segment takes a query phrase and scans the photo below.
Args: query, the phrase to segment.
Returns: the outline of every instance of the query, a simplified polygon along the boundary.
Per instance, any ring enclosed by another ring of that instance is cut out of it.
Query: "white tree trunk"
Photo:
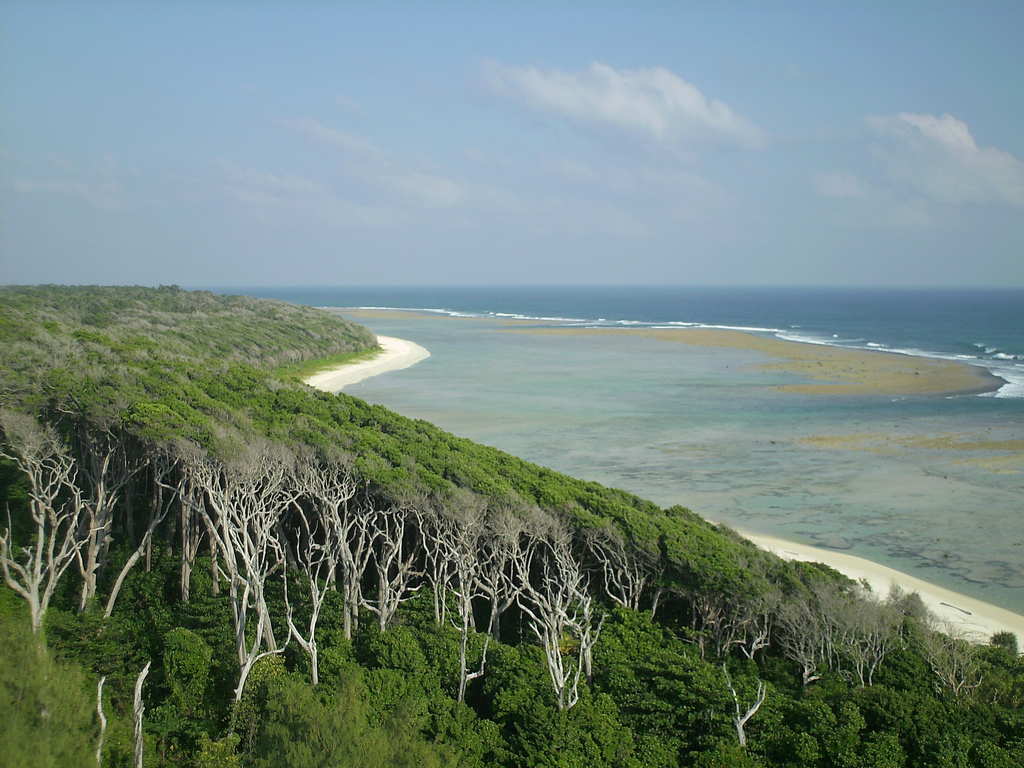
[[[150,662],[147,663],[136,680],[134,691],[133,717],[134,725],[134,768],[143,768],[144,748],[143,717],[144,713],[144,705],[142,697],[142,688],[150,668]]]
[[[100,728],[96,753],[96,760],[98,768],[102,768],[102,754],[105,732],[107,725],[107,720],[104,713],[102,697],[106,676],[104,676],[99,679],[97,690],[97,712]]]

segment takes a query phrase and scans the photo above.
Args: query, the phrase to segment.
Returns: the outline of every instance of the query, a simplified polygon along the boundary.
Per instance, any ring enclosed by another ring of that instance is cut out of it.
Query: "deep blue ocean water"
[[[741,528],[862,556],[1024,614],[1024,389],[1024,290],[967,291],[645,287],[569,288],[317,288],[233,289],[232,291],[319,306],[412,308],[431,311],[414,313],[375,312],[355,318],[376,332],[414,340],[431,350],[431,357],[414,367],[365,380],[346,392],[557,470],[636,493],[663,505],[682,504],[709,518]],[[772,360],[748,350],[697,347],[617,334],[577,335],[531,333],[547,326],[677,327],[691,325],[734,327],[789,339],[951,358],[988,368],[1010,382],[993,395],[931,396],[822,396],[779,391],[778,386],[804,381],[794,374],[762,367]]]

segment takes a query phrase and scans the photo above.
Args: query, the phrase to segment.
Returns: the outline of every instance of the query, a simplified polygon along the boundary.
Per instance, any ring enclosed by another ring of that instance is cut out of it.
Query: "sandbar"
[[[947,622],[962,631],[969,640],[987,643],[993,633],[1007,630],[1017,636],[1019,647],[1024,647],[1024,616],[1015,613],[983,601],[963,595],[866,559],[777,538],[740,530],[740,534],[758,546],[771,552],[786,560],[811,561],[823,563],[857,581],[866,580],[875,595],[885,599],[894,584],[907,592],[916,592],[926,607],[942,622]]]
[[[511,329],[506,332],[559,335],[587,335],[620,334],[704,347],[718,347],[755,351],[781,361],[759,366],[765,370],[780,370],[800,375],[821,383],[800,383],[781,385],[777,389],[791,393],[854,395],[937,395],[976,394],[998,390],[1006,382],[983,367],[953,361],[914,356],[882,351],[847,348],[785,340],[741,331],[697,328],[664,329],[562,328]]]
[[[376,336],[382,352],[369,360],[342,364],[337,367],[313,375],[303,380],[307,385],[331,393],[337,393],[346,387],[377,375],[410,367],[429,357],[430,353],[427,349],[411,341],[391,336]]]
[[[440,319],[447,318],[447,315],[416,310],[394,309],[379,309],[348,307],[318,307],[322,309],[337,314],[363,319]]]

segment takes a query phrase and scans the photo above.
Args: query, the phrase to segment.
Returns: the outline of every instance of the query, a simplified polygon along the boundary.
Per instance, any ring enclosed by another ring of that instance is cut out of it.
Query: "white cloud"
[[[856,176],[848,173],[840,172],[818,174],[813,180],[820,195],[827,197],[852,198],[864,197],[867,193],[867,189],[863,182]]]
[[[497,92],[522,100],[536,109],[579,121],[613,126],[667,144],[715,142],[757,147],[764,143],[763,131],[721,101],[708,98],[695,86],[665,68],[621,70],[596,62],[581,72],[510,67],[494,64],[486,65],[484,74],[487,83]]]
[[[893,116],[876,116],[867,118],[868,127],[883,141],[876,149],[892,179],[911,188],[935,201],[951,204],[978,203],[998,203],[1024,208],[1024,163],[1013,155],[997,148],[978,146],[966,123],[948,114],[937,116],[923,114],[901,113]]]
[[[285,125],[306,137],[331,146],[344,152],[349,155],[373,162],[388,162],[386,153],[367,140],[329,127],[312,118],[300,118],[283,121]]]

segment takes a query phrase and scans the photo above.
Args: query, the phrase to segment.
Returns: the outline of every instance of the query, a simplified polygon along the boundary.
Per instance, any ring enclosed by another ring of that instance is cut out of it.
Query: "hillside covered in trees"
[[[779,766],[832,768],[921,766],[1007,768],[1024,764],[1024,663],[1012,634],[973,644],[936,628],[914,595],[872,595],[825,566],[785,562],[681,507],[664,509],[630,494],[562,475],[349,396],[323,394],[303,385],[295,372],[374,349],[371,332],[316,309],[179,288],[0,288],[0,491],[9,514],[0,525],[0,756],[17,766],[588,766]]]

